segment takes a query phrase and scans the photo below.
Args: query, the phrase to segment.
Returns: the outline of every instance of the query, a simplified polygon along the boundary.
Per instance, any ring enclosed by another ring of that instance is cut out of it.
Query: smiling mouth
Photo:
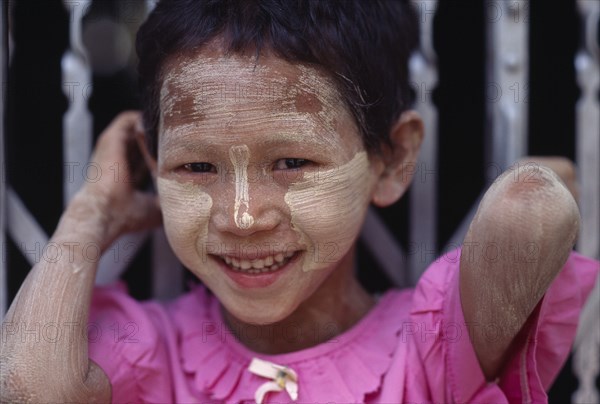
[[[289,251],[291,252],[280,253],[259,259],[248,260],[229,256],[215,256],[227,265],[231,269],[237,272],[252,274],[256,274],[272,272],[276,271],[294,259],[299,251]]]

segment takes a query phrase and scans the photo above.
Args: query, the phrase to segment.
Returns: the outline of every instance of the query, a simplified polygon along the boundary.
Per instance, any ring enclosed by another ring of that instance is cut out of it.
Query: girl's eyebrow
[[[208,148],[205,146],[200,144],[184,142],[177,143],[170,143],[162,148],[162,151],[159,147],[159,153],[162,154],[162,159],[168,159],[182,154],[195,155],[204,154],[213,152],[212,148]]]
[[[234,143],[227,137],[219,137],[225,142],[211,141],[210,136],[196,137],[192,139],[185,139],[189,137],[182,134],[179,136],[171,133],[164,138],[161,143],[162,152],[165,154],[165,158],[181,153],[197,154],[218,153],[217,148],[219,144],[227,148],[236,144],[245,143],[244,136],[239,137]],[[329,136],[326,137],[312,133],[309,135],[287,133],[283,134],[279,134],[269,135],[264,138],[254,140],[259,144],[261,149],[267,150],[285,147],[300,150],[307,148],[305,147],[317,148],[322,151],[332,150],[337,146],[339,146],[339,142]]]
[[[272,148],[279,147],[292,146],[296,147],[299,145],[317,147],[331,147],[337,143],[331,136],[325,135],[318,135],[314,133],[310,133],[309,135],[300,133],[292,134],[294,133],[287,133],[283,134],[279,134],[272,137],[260,141],[262,146]]]

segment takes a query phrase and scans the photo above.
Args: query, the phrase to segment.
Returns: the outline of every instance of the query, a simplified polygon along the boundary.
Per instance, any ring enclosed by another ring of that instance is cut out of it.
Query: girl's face
[[[218,298],[230,314],[247,323],[272,323],[284,319],[324,284],[324,280],[336,270],[352,274],[352,247],[358,235],[382,166],[367,155],[353,118],[329,78],[313,67],[288,63],[273,56],[262,55],[257,64],[253,56],[224,56],[218,51],[205,51],[193,57],[181,58],[169,64],[161,90],[161,115],[158,146],[157,181],[166,233],[177,256]]]

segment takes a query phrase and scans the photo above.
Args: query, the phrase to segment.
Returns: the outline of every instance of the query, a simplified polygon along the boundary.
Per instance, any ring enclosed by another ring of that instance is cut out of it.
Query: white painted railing
[[[580,188],[579,202],[582,220],[577,248],[586,256],[600,258],[600,237],[598,229],[600,218],[600,109],[598,98],[600,75],[600,57],[598,28],[600,23],[600,2],[592,0],[578,0],[577,4],[583,28],[582,43],[576,56],[575,65],[578,84],[581,90],[581,96],[576,107],[576,151]],[[600,277],[582,313],[574,347],[573,370],[579,381],[579,386],[573,397],[573,403],[600,403],[600,394],[595,385],[597,378],[600,373]]]
[[[91,0],[79,0],[75,2],[70,0],[64,0],[65,6],[70,15],[69,40],[70,47],[63,56],[61,63],[63,88],[68,102],[68,108],[63,119],[63,198],[65,206],[82,186],[86,176],[82,174],[87,172],[87,166],[92,148],[92,117],[87,105],[87,97],[77,96],[74,89],[92,85],[92,74],[88,60],[87,52],[84,46],[82,38],[82,21],[85,14],[91,4]]]
[[[499,168],[488,171],[488,183],[492,182],[499,172],[503,171],[520,158],[527,154],[527,111],[528,73],[529,68],[528,59],[528,0],[495,0],[486,2],[487,24],[487,79],[486,83],[487,97],[487,128],[491,131],[487,135],[487,167]]]
[[[410,61],[410,68],[411,80],[414,84],[417,97],[416,108],[425,122],[425,133],[416,170],[416,175],[411,186],[410,197],[410,213],[411,217],[409,234],[411,244],[409,253],[408,266],[409,280],[411,285],[416,284],[425,268],[435,259],[437,248],[437,206],[438,198],[437,194],[438,178],[437,150],[438,120],[437,110],[433,103],[432,91],[436,87],[438,79],[437,60],[433,42],[433,22],[438,0],[434,1],[419,1],[413,2],[419,16],[421,40],[419,51],[414,54]]]

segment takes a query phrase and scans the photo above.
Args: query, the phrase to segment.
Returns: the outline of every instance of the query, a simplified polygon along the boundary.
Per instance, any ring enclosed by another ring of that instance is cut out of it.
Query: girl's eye
[[[275,169],[278,170],[283,170],[298,169],[304,166],[309,163],[309,160],[304,159],[300,158],[284,158],[286,159],[281,159],[276,162],[275,165]]]
[[[216,167],[213,165],[209,163],[203,162],[198,162],[194,163],[188,163],[183,166],[187,171],[195,173],[216,173]]]

